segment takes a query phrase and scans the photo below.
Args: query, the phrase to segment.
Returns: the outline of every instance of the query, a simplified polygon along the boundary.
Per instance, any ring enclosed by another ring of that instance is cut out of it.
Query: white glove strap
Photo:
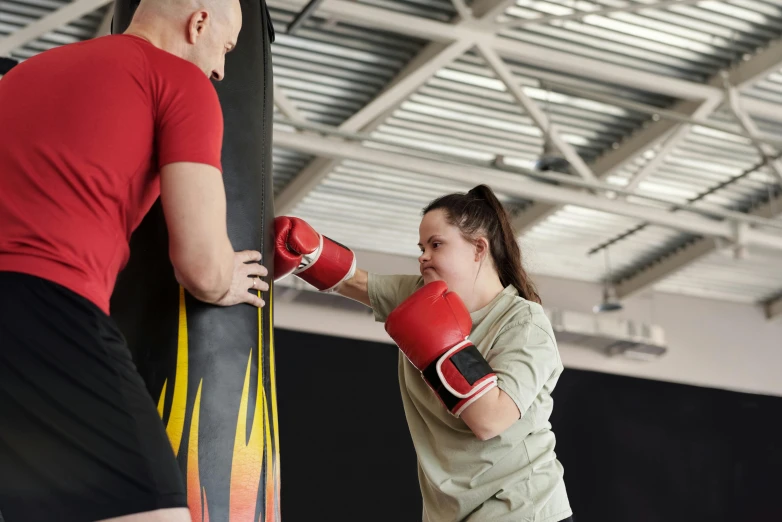
[[[436,364],[436,370],[440,381],[445,388],[454,396],[461,399],[469,397],[474,390],[466,394],[461,394],[451,387],[445,378],[442,372],[442,364],[454,353],[466,345],[470,344],[472,343],[466,337],[465,340],[459,343],[450,349],[440,357]]]
[[[465,409],[476,401],[482,397],[491,390],[498,387],[496,375],[495,377],[487,381],[488,385],[487,385],[474,395],[468,400],[463,403],[457,410],[453,412],[453,415],[458,418]]]

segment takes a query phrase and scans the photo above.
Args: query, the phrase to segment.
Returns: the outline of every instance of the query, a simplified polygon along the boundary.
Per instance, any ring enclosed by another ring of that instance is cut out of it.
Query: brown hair
[[[447,221],[452,225],[457,226],[468,241],[473,241],[478,235],[485,235],[489,240],[491,256],[503,286],[513,285],[518,291],[520,296],[530,301],[542,303],[535,287],[523,267],[520,250],[507,213],[491,188],[483,184],[475,187],[466,193],[454,193],[437,198],[424,208],[423,215],[440,208],[445,212]]]

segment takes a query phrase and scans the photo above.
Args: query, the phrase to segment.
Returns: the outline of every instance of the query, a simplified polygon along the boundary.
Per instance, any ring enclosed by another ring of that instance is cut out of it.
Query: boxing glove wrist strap
[[[319,247],[310,253],[302,255],[302,259],[298,267],[293,273],[314,286],[323,292],[334,292],[343,281],[351,279],[355,274],[357,268],[355,256],[349,248],[323,235],[319,235]],[[346,262],[347,259],[346,252],[350,258],[349,267]]]
[[[449,411],[458,417],[464,409],[497,385],[497,377],[492,368],[474,345],[467,339],[450,349],[430,364],[422,371],[422,375]]]

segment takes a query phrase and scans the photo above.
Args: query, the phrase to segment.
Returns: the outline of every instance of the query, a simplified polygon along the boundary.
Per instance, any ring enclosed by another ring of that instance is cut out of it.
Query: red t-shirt
[[[165,165],[176,162],[197,162],[221,168],[223,118],[216,91],[205,74],[191,63],[159,49],[140,37],[115,35],[52,49],[25,61],[0,79],[0,271],[22,272],[51,280],[85,297],[109,314],[109,300],[118,274],[128,260],[130,236],[160,194],[159,170]]]

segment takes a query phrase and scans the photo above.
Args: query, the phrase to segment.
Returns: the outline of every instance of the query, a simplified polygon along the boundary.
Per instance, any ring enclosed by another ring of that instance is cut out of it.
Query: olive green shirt
[[[451,415],[424,381],[420,372],[399,352],[399,380],[405,413],[417,455],[419,480],[423,499],[423,522],[557,522],[572,515],[563,478],[563,468],[555,454],[555,437],[549,421],[553,406],[551,394],[563,368],[550,322],[540,305],[521,298],[514,286],[508,286],[485,307],[471,314],[473,324],[470,339],[498,375],[498,385],[518,406],[522,417],[501,434],[487,441],[480,441],[462,420]],[[393,276],[370,274],[368,282],[369,299],[377,321],[384,322],[389,313],[423,284],[421,276]]]

